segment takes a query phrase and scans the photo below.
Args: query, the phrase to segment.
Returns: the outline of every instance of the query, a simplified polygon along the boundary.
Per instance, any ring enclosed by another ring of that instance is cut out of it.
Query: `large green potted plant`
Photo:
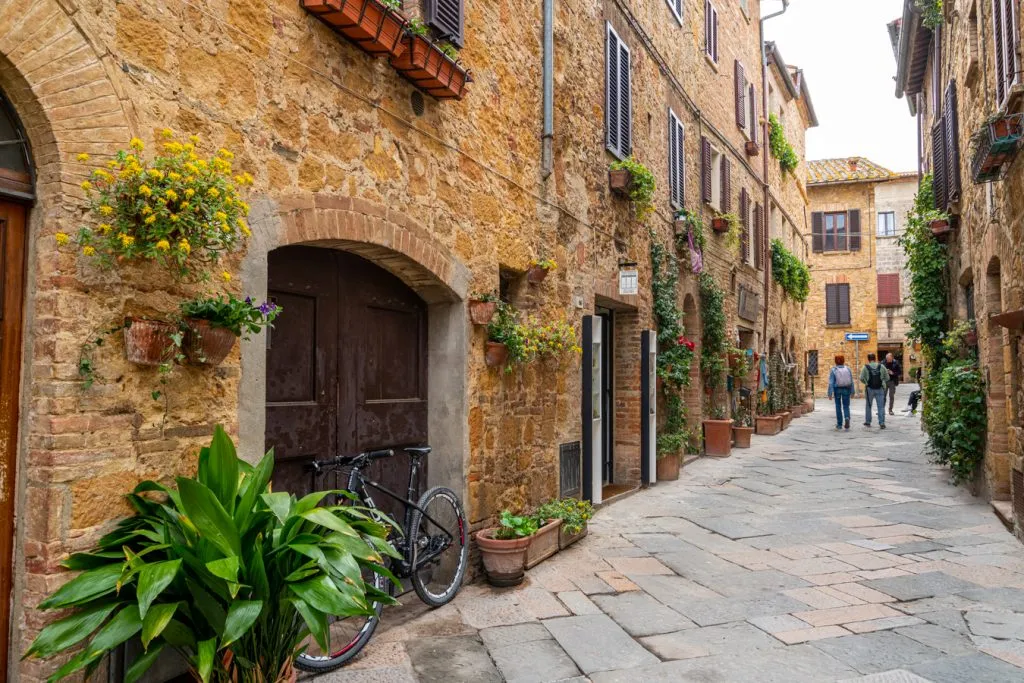
[[[254,467],[240,460],[229,437],[218,425],[210,446],[200,451],[197,477],[179,477],[172,488],[150,481],[141,482],[127,498],[136,514],[123,520],[90,551],[70,555],[63,566],[81,573],[39,604],[41,610],[71,610],[41,631],[24,656],[46,658],[83,646],[53,674],[56,681],[82,669],[91,674],[110,651],[138,635],[145,653],[129,667],[124,680],[138,681],[164,650],[177,650],[200,682],[267,683],[294,681],[293,660],[310,634],[325,651],[328,646],[328,616],[372,615],[372,601],[394,602],[388,595],[362,578],[375,573],[395,580],[383,566],[385,555],[399,557],[387,540],[388,526],[371,518],[367,510],[358,506],[319,505],[330,492],[313,493],[300,499],[288,493],[270,491],[274,460],[272,450]]]
[[[705,453],[710,456],[728,456],[731,452],[733,420],[728,417],[724,400],[727,357],[731,347],[727,339],[725,307],[725,293],[708,272],[700,275],[699,281],[703,329],[701,355],[701,366],[707,398],[709,419],[703,421]]]
[[[532,538],[538,532],[538,523],[536,517],[528,515],[516,515],[505,509],[501,514],[498,527],[483,529],[477,533],[476,538],[488,580],[492,585],[504,587],[517,585],[523,581],[526,565],[526,554]]]

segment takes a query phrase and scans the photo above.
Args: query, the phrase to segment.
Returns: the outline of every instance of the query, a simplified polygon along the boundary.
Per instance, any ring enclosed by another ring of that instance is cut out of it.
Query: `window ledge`
[[[705,51],[704,56],[708,64],[717,72],[719,71],[719,64],[713,60],[711,56]]]
[[[826,324],[826,329],[852,329],[853,325],[850,323],[841,323],[837,324]]]

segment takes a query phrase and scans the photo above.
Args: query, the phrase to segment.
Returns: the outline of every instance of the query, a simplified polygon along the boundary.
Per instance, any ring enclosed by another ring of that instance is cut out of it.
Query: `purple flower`
[[[253,301],[251,297],[249,296],[247,296],[245,300],[245,303],[249,305],[253,305]]]
[[[260,312],[264,315],[266,315],[276,309],[276,305],[272,303],[264,301],[259,307]]]

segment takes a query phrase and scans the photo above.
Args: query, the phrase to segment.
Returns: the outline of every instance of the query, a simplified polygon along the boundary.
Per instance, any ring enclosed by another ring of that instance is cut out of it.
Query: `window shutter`
[[[673,112],[669,109],[669,164],[670,200],[673,207],[678,209],[684,207],[684,173],[685,169],[684,158],[684,129],[682,124]]]
[[[1018,68],[1019,58],[1017,51],[1017,25],[1018,21],[1017,12],[1018,0],[992,0],[994,51],[994,58],[996,69],[996,88],[997,106],[1001,108],[1004,104],[1009,95],[1010,90],[1019,80]]]
[[[458,47],[463,47],[464,12],[462,0],[426,0],[423,7],[425,23],[436,29],[441,36]]]
[[[839,324],[850,324],[850,297],[848,284],[841,284],[837,285]]]
[[[607,30],[606,77],[606,147],[616,155],[621,156],[620,122],[619,71],[618,63],[619,55],[619,39],[609,23]]]
[[[826,284],[826,324],[831,325],[838,324],[838,313],[839,309],[838,294],[838,285]]]
[[[735,80],[735,109],[737,126],[741,129],[746,128],[746,84],[745,71],[743,65],[736,59],[735,64],[734,78]]]
[[[878,301],[878,306],[898,306],[902,305],[902,300],[900,294],[900,275],[897,273],[893,274],[877,274]]]
[[[822,212],[812,212],[812,251],[815,253],[822,253],[824,250],[824,216]]]
[[[710,0],[705,0],[705,51],[706,55],[712,58],[714,53],[713,50],[712,24],[713,20],[712,15],[713,10],[710,3]],[[993,0],[997,2],[999,0]]]
[[[932,130],[933,185],[935,200],[935,208],[940,211],[946,211],[948,204],[948,185],[945,152],[945,116],[939,118]]]
[[[1003,0],[1004,16],[1004,37],[1006,56],[1006,95],[1009,96],[1009,91],[1019,81],[1018,32],[1018,22],[1019,0]]]
[[[861,251],[861,220],[860,210],[849,210],[848,223],[849,247],[850,251]]]
[[[1006,49],[1003,19],[1002,14],[1004,7],[1004,0],[992,0],[994,53],[996,72],[996,92],[997,106],[1001,106],[1006,96]]]
[[[750,202],[749,195],[746,188],[742,188],[740,194],[740,214],[742,230],[741,233],[741,255],[743,263],[748,263],[750,255],[750,241],[749,237],[750,229]]]
[[[619,80],[620,88],[619,92],[620,100],[619,110],[620,114],[620,135],[622,142],[622,153],[625,158],[632,154],[631,139],[631,90],[630,53],[625,44],[620,41],[619,50],[620,50],[619,63],[620,76]]]
[[[723,154],[721,166],[721,185],[722,189],[721,206],[720,208],[723,213],[729,213],[731,210],[731,160]]]
[[[716,9],[712,8],[713,26],[713,30],[712,32],[714,49],[712,57],[715,63],[717,64],[719,60],[719,19]]]
[[[757,103],[755,86],[751,83],[749,86],[750,116],[750,139],[756,144],[758,141],[758,134],[759,124],[757,112]]]
[[[960,174],[960,158],[959,149],[956,83],[954,79],[948,84],[945,95],[945,139],[946,147],[945,151],[948,203],[959,201],[961,193]]]
[[[706,137],[701,137],[701,153],[702,159],[701,163],[702,181],[702,198],[705,203],[710,203],[712,199],[712,160],[711,147],[710,143]]]
[[[758,202],[754,209],[754,258],[756,266],[759,270],[764,270],[764,209]]]

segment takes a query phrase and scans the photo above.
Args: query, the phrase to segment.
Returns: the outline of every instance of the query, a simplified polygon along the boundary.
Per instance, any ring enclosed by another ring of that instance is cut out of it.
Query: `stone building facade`
[[[125,509],[118,497],[143,478],[166,480],[195,468],[195,455],[218,423],[226,425],[249,460],[276,445],[279,472],[301,488],[303,461],[345,450],[430,442],[429,483],[449,485],[462,497],[473,529],[485,526],[502,508],[522,508],[569,491],[600,500],[603,483],[627,489],[640,485],[640,332],[652,328],[649,241],[674,242],[675,210],[686,207],[709,223],[716,211],[738,210],[743,195],[750,252],[744,261],[709,230],[704,265],[726,290],[730,333],[756,351],[804,349],[804,307],[782,300],[766,259],[768,205],[778,207],[780,232],[798,250],[807,201],[805,165],[784,176],[767,153],[759,4],[564,0],[553,5],[550,101],[545,94],[544,3],[461,1],[460,62],[473,78],[461,100],[440,100],[404,81],[386,59],[367,55],[293,0],[160,3],[47,0],[14,0],[0,6],[0,138],[24,140],[0,154],[0,222],[7,230],[5,276],[24,288],[5,287],[0,438],[4,453],[0,589],[12,599],[0,627],[10,635],[1,665],[10,680],[42,680],[53,664],[18,659],[47,617],[33,608],[68,577],[58,566],[67,553],[87,548]],[[236,167],[253,173],[251,240],[229,263],[235,294],[275,298],[286,307],[272,338],[254,336],[217,369],[181,366],[163,384],[157,371],[129,364],[117,335],[91,355],[100,379],[87,389],[79,373],[82,343],[129,315],[167,316],[181,299],[203,290],[143,266],[101,272],[55,244],[56,233],[74,233],[86,215],[82,181],[134,135],[156,148],[164,128],[201,137],[200,150],[233,149]],[[469,324],[466,303],[474,291],[496,291],[525,316],[547,321],[566,320],[580,331],[599,319],[609,327],[606,450],[572,456],[586,428],[580,411],[589,372],[573,354],[504,372],[484,366],[485,330]],[[608,167],[624,149],[609,127],[609,46],[628,56],[624,124],[631,154],[656,176],[655,212],[643,222],[609,188]],[[773,52],[769,78],[791,142],[802,159],[805,129],[816,123],[805,81]],[[325,436],[300,447],[278,435],[299,434],[302,420],[286,413],[297,405],[324,411]],[[684,268],[678,294],[690,337],[701,337],[696,277]],[[714,207],[703,200],[704,151],[709,145],[732,173],[714,175]],[[682,129],[682,160],[674,198],[669,144],[673,121]],[[539,286],[524,279],[531,260],[548,257],[559,267]],[[620,294],[619,274],[631,262],[640,271],[637,294]],[[739,292],[763,293],[751,320],[738,317]],[[700,425],[699,376],[687,395],[690,425]],[[387,441],[390,415],[410,416],[396,443]],[[315,364],[329,355],[334,376]],[[419,14],[419,2],[405,1],[406,12]],[[313,329],[339,330],[318,340]],[[281,382],[299,366],[296,383]]]
[[[1024,437],[1022,430],[1024,351],[1021,338],[1024,315],[1024,174],[1015,148],[1001,164],[986,153],[989,146],[971,141],[977,132],[987,139],[987,119],[1018,116],[1022,110],[1021,56],[1020,49],[1022,22],[1020,1],[959,0],[943,3],[943,16],[936,26],[926,26],[915,2],[904,2],[903,14],[889,26],[897,56],[896,97],[905,97],[918,122],[920,169],[935,176],[939,209],[949,212],[953,229],[947,240],[950,261],[948,269],[949,321],[976,320],[980,363],[986,375],[988,429],[983,471],[978,486],[1020,538],[1024,538]]]
[[[861,157],[809,161],[809,187],[811,219],[811,292],[808,298],[808,339],[818,341],[808,352],[816,354],[818,371],[814,384],[815,396],[826,396],[829,371],[834,365],[834,356],[841,354],[857,376],[869,353],[891,352],[903,358],[904,364],[917,362],[914,348],[907,349],[900,332],[909,311],[902,304],[905,278],[900,248],[896,243],[900,226],[904,225],[908,198],[911,203],[916,189],[916,175],[895,173]],[[886,214],[893,214],[892,236],[877,227],[890,220]],[[895,292],[886,293],[883,288],[894,284],[887,278],[896,276]],[[858,396],[863,388],[857,386]]]

